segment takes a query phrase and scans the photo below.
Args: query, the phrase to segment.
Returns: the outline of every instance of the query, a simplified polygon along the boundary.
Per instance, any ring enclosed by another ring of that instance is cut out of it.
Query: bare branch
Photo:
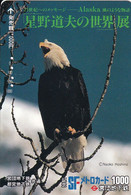
[[[2,98],[0,102],[0,111],[2,108],[2,106],[5,100],[6,94],[7,96],[7,91],[9,83],[9,79],[11,76],[12,72],[12,68],[13,60],[11,60],[9,65],[9,69],[8,74],[6,73],[1,69],[1,71],[0,72],[1,72],[5,75],[7,75],[4,79],[3,93]],[[12,59],[14,57],[13,54],[13,49],[11,48],[10,52],[11,54]]]
[[[58,172],[57,170],[52,167],[49,168],[53,171],[54,171],[55,174],[62,176],[62,173]]]
[[[49,168],[47,168],[47,170],[46,177],[44,182],[42,182],[42,185],[45,185],[47,181],[49,174]]]
[[[47,166],[44,164],[42,170],[40,177],[40,178],[41,183],[43,179],[44,179]]]
[[[20,47],[20,43],[19,45],[15,40],[14,45],[14,49],[16,49]]]
[[[33,67],[31,71],[31,74],[29,79],[22,83],[18,83],[14,82],[11,80],[10,81],[10,77],[12,73],[12,69],[11,69],[13,61],[12,61],[9,67],[9,73],[7,74],[4,70],[0,69],[0,72],[4,74],[6,77],[4,79],[3,93],[0,103],[0,111],[2,108],[2,106],[5,100],[6,94],[7,94],[7,90],[9,83],[15,85],[20,85],[21,86],[26,84],[30,82],[31,81],[36,81],[36,79],[32,76],[34,76],[35,68]]]
[[[46,150],[44,149],[44,156],[43,154],[39,157],[37,153],[33,142],[33,147],[32,144],[33,140],[32,139],[27,137],[23,134],[22,134],[18,128],[14,115],[14,100],[13,98],[12,107],[12,119],[14,123],[16,129],[19,135],[24,139],[25,139],[29,140],[35,154],[38,158],[36,165],[32,168],[26,171],[28,172],[25,172],[24,170],[23,165],[21,162],[22,168],[22,175],[28,176],[35,175],[36,179],[37,182],[40,177],[38,175],[38,170],[42,165],[44,163],[44,168],[42,169],[43,171],[41,177],[41,183],[38,184],[36,181],[32,188],[29,194],[31,194],[33,190],[35,190],[37,186],[37,185],[41,185],[40,186],[44,192],[50,193],[55,188],[60,184],[62,180],[67,174],[72,163],[74,163],[82,161],[89,160],[94,157],[94,156],[100,148],[101,147],[104,140],[102,139],[99,145],[95,150],[89,157],[82,159],[77,160],[67,159],[67,165],[63,173],[60,173],[56,171],[53,167],[55,167],[58,162],[58,159],[56,157],[52,159],[56,159],[56,163],[55,161],[53,165],[47,165],[46,163],[42,161],[40,157],[44,157],[46,160],[46,158],[50,153],[53,149],[54,148],[56,147],[58,143],[57,142],[52,143]],[[60,175],[60,177],[53,185],[48,188],[45,186],[47,182],[49,172],[49,168],[50,169],[56,173],[58,175]],[[42,178],[45,176],[45,172],[47,166],[47,172],[46,177],[44,181],[45,182],[42,182]],[[40,134],[39,133],[41,141],[44,148],[43,141]],[[29,155],[27,155],[31,157],[33,156]],[[46,152],[48,151],[49,153]],[[57,157],[59,156],[58,154]],[[34,160],[36,160],[35,158]]]
[[[17,61],[14,61],[14,64],[16,64],[20,63],[26,66],[27,66],[27,64],[23,62],[23,61],[26,56],[26,52],[24,50],[24,53],[21,59]]]
[[[30,162],[28,160],[26,166],[27,166],[27,170],[29,170],[30,169],[29,164]]]
[[[29,141],[36,156],[39,158],[39,156],[35,147],[33,140],[29,137],[26,136],[22,133],[21,132],[18,127],[15,119],[14,112],[14,103],[15,99],[13,99],[12,104],[12,109],[11,113],[12,115],[12,119],[17,132],[21,138],[22,138]]]
[[[24,82],[19,83],[11,81],[9,82],[12,83],[14,85],[21,85],[19,86],[25,85],[31,81],[37,81],[35,80],[37,79],[33,78],[34,74],[35,71],[33,70],[35,70],[34,67],[33,67],[31,71],[31,74],[29,79]]]
[[[31,189],[28,195],[32,195],[33,193],[33,191],[34,193],[38,185],[37,180],[36,180]]]
[[[20,11],[20,7],[18,2],[16,2],[17,10]],[[15,6],[14,7],[15,9]]]
[[[45,150],[45,152],[41,154],[39,159],[36,163],[29,171],[25,172],[26,177],[27,176],[30,176],[34,174],[35,175],[36,170],[38,170],[42,165],[42,164],[46,162],[46,157],[50,154],[59,143],[54,141],[54,142],[51,143],[49,147]],[[66,172],[68,172],[67,168],[68,168],[68,170],[72,163],[74,163],[84,161],[89,160],[94,157],[94,156],[98,151],[101,147],[103,143],[104,139],[102,138],[100,143],[93,153],[88,157],[83,159],[76,160],[68,159],[67,162],[67,166],[64,173],[63,174],[58,172],[52,168],[50,167],[52,166],[47,165],[47,167],[49,167],[57,174],[65,177]],[[58,155],[60,155],[59,153]],[[43,162],[44,160],[45,162]],[[63,178],[62,176],[61,180],[62,178]],[[60,181],[58,183],[61,181],[60,179]]]
[[[16,9],[15,4],[15,2],[13,2],[12,7],[14,11],[15,15],[19,10],[20,9]],[[17,2],[16,5],[17,6]],[[17,7],[17,8],[18,8],[19,7]]]
[[[28,0],[24,0],[24,5],[25,3],[30,4],[30,1]]]
[[[109,191],[104,190],[102,194],[103,195],[107,194]]]
[[[6,40],[4,40],[1,44],[0,42],[0,46],[4,46],[6,44]]]
[[[23,195],[25,195],[25,193],[26,185],[23,185]]]
[[[11,113],[13,122],[17,132],[21,138],[22,138],[29,141],[32,147],[33,151],[35,154],[37,158],[33,157],[32,155],[26,154],[24,155],[27,156],[35,160],[39,159],[37,160],[39,161],[37,161],[40,166],[39,168],[43,165],[41,164],[45,164],[45,163],[42,159],[37,152],[36,147],[35,149],[35,145],[32,139],[31,138],[26,136],[22,133],[21,132],[18,127],[16,121],[14,114],[14,103],[15,99],[13,99],[12,104],[12,109]],[[46,155],[44,159],[45,161],[46,156],[50,154],[46,153]],[[51,167],[47,165],[50,169]],[[31,170],[27,171],[27,172],[31,172],[29,171]],[[27,173],[26,174],[27,176]]]
[[[25,2],[24,5],[20,7],[19,8],[19,12],[14,23],[14,25],[15,27],[20,17],[23,12],[23,11],[26,7],[26,6]],[[17,6],[18,6],[18,5],[17,4]]]
[[[7,37],[10,33],[10,31],[9,31],[6,33],[1,37],[0,36],[0,41]]]
[[[67,174],[72,163],[81,162],[82,161],[89,160],[94,157],[94,156],[101,147],[103,143],[104,140],[103,137],[100,143],[93,153],[88,157],[83,159],[78,160],[74,160],[70,159],[67,161],[67,165],[64,171],[61,175],[60,179],[50,187],[48,188],[47,189],[43,183],[41,183],[39,184],[43,191],[49,193],[57,187],[61,182],[64,177],[66,177]]]
[[[41,144],[41,153],[44,153],[45,149],[44,146],[44,142],[42,134],[39,132],[38,131],[39,139],[39,140]]]
[[[53,162],[58,159],[61,155],[61,153],[57,153],[59,154],[57,155],[53,158],[48,160],[47,158],[46,161],[48,163],[49,163]]]
[[[22,170],[22,175],[24,175],[24,167],[21,159],[19,160]]]
[[[14,30],[15,32],[20,31],[21,31],[24,36],[27,36],[27,33],[25,33],[26,30],[29,31],[29,24],[24,28],[18,28]]]
[[[8,75],[5,71],[0,68],[0,72],[3,73],[7,78]]]
[[[42,190],[45,192],[49,193],[55,189],[61,182],[64,177],[66,177],[67,174],[69,170],[71,164],[69,163],[68,162],[64,172],[60,178],[61,179],[57,180],[57,182],[52,185],[52,186],[48,188],[44,187],[46,186],[41,183],[39,184]]]
[[[83,184],[81,182],[79,193],[79,195],[82,195],[82,190]]]
[[[28,154],[24,154],[24,156],[26,156],[32,159],[37,160],[38,158],[31,156],[33,155]]]
[[[65,148],[63,147],[61,147],[63,151],[66,161],[68,161],[67,154],[66,156]]]

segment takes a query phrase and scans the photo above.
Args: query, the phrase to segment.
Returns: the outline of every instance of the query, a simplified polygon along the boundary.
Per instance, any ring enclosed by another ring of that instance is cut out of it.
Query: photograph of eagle
[[[82,131],[90,120],[90,109],[87,91],[81,72],[77,69],[71,66],[69,61],[64,51],[61,47],[54,43],[50,42],[46,39],[44,42],[40,42],[39,46],[42,50],[43,54],[45,67],[45,71],[40,77],[39,83],[38,98],[38,102],[45,130],[47,137],[54,141],[55,137],[55,132],[59,131],[61,132],[69,130],[73,134],[78,131]],[[91,125],[88,130],[87,134],[81,136],[77,138],[70,138],[67,140],[63,139],[59,146],[60,148],[64,146],[67,158],[76,159],[80,159],[84,158],[84,148],[87,142],[86,138],[92,131]],[[78,163],[73,163],[70,169],[71,172],[80,172],[84,166],[84,162],[80,162]],[[64,153],[62,156],[63,167],[66,168],[66,159]]]

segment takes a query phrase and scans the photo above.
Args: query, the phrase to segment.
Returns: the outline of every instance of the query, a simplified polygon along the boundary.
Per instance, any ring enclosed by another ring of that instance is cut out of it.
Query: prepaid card
[[[131,13],[129,1],[15,1],[1,1],[0,16],[1,21],[0,26],[0,141],[0,194],[5,195],[9,194],[14,195],[42,194],[51,193],[52,195],[61,194],[77,194],[90,195],[95,194],[100,195],[104,194],[115,195],[127,195],[131,194],[131,188],[130,184],[131,174],[131,132],[130,111],[131,105],[130,80],[131,68],[130,64],[131,60],[130,56]],[[89,133],[88,123],[92,124],[92,128],[93,132],[87,137],[87,144],[82,140],[75,137],[76,133],[84,130]],[[39,83],[40,74],[46,75],[47,80],[43,78],[41,91],[42,97],[38,101]],[[88,108],[83,98],[86,96],[85,87],[87,88],[89,103]],[[50,134],[53,140],[47,138],[48,127],[51,127]],[[75,160],[79,161],[78,156],[85,158],[75,166]],[[75,172],[70,172],[72,166],[76,170]],[[86,111],[89,111],[90,104],[90,119]],[[84,146],[84,157],[82,152]],[[62,164],[62,159],[64,162],[64,168]],[[80,170],[81,165],[84,169]],[[79,79],[81,75],[83,80]],[[65,149],[68,144],[68,150]],[[59,74],[55,74],[58,70]],[[58,81],[58,85],[54,84]],[[78,124],[79,128],[74,124]]]

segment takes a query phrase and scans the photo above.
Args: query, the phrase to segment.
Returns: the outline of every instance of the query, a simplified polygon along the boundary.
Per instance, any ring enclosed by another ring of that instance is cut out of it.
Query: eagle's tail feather
[[[60,149],[62,146],[65,150],[66,156],[66,158],[64,152],[63,154],[62,152],[62,159],[63,167],[65,168],[67,164],[66,159],[67,157],[67,159],[71,159],[76,160],[83,159],[84,157],[84,147],[86,146],[87,140],[86,142],[86,137],[83,135],[80,136],[80,137],[67,140],[68,141],[63,141],[60,145]],[[80,161],[82,162],[73,163],[70,168],[69,171],[72,172],[79,172],[83,169],[84,163],[84,161]]]

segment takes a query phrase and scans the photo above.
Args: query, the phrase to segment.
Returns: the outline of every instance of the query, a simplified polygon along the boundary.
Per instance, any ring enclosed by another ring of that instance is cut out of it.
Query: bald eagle
[[[72,67],[63,49],[59,46],[54,43],[45,40],[44,42],[40,42],[39,46],[42,50],[44,58],[45,64],[45,71],[40,77],[39,81],[38,100],[39,107],[41,114],[45,130],[47,137],[53,140],[55,139],[54,134],[55,130],[58,129],[62,132],[67,130],[71,132],[72,134],[78,131],[82,131],[90,120],[90,110],[88,96],[86,88],[81,72],[77,68]],[[88,135],[93,131],[91,125],[86,134],[81,136],[77,138],[71,138],[67,140],[62,141],[59,147],[64,147],[66,154],[67,158],[76,159],[80,159],[84,158],[84,148],[87,142],[86,139]],[[78,163],[73,163],[69,171],[74,172],[80,172],[84,166],[84,162],[80,162]],[[62,156],[62,160],[64,168],[66,167],[66,160],[64,154]]]

